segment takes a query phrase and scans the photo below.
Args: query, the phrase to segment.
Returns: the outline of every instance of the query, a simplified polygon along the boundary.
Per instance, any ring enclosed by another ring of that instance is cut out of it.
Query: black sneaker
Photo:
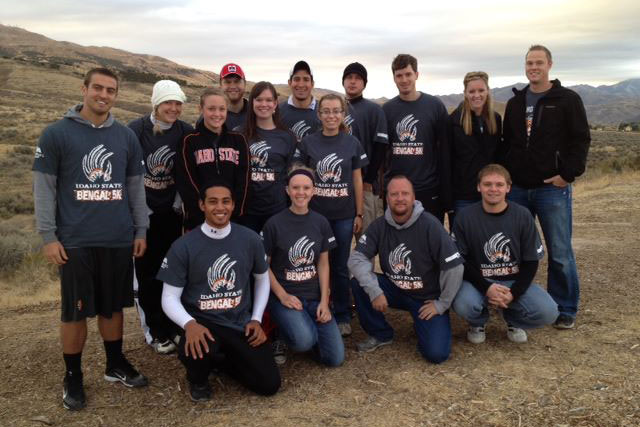
[[[127,359],[123,357],[121,362],[117,365],[113,367],[107,367],[105,372],[104,379],[110,382],[120,382],[128,387],[142,387],[148,385],[148,379],[141,374],[129,363]]]
[[[83,380],[82,373],[74,374],[71,372],[67,372],[63,381],[63,408],[74,411],[80,410],[86,406],[86,399],[83,386]]]
[[[556,329],[573,329],[575,326],[575,319],[569,315],[565,314],[560,314],[553,325]]]
[[[190,397],[192,401],[197,402],[205,402],[210,400],[212,395],[212,390],[208,382],[201,384],[197,384],[189,382]]]

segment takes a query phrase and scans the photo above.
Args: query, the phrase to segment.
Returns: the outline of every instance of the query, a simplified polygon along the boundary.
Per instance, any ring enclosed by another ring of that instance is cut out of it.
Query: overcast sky
[[[362,62],[369,71],[369,82],[365,95],[369,97],[391,97],[397,94],[390,68],[391,61],[397,53],[410,53],[418,58],[420,75],[417,89],[434,94],[461,93],[464,73],[480,69],[489,73],[491,87],[498,87],[524,80],[524,55],[529,45],[540,42],[550,48],[555,59],[551,75],[566,84],[610,84],[640,75],[640,2],[636,0],[529,0],[440,1],[432,6],[429,1],[405,0],[380,2],[372,1],[234,1],[188,0],[184,1],[138,0],[69,1],[65,0],[0,0],[1,24],[21,27],[57,40],[69,41],[84,45],[108,46],[138,53],[158,55],[188,66],[218,72],[225,62],[238,62],[252,81],[266,80],[286,84],[289,70],[298,59],[306,59],[313,68],[316,86],[341,91],[342,70],[352,61]]]

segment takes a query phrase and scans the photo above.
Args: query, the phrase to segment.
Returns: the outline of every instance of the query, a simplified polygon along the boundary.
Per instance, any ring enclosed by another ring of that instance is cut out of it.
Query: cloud
[[[399,7],[379,8],[368,2],[327,0],[311,13],[307,5],[294,2],[245,1],[238,7],[200,0],[178,3],[164,0],[57,2],[35,0],[16,4],[3,9],[3,23],[20,26],[58,40],[67,40],[86,45],[110,46],[135,52],[162,56],[183,64],[215,71],[224,63],[232,60],[241,63],[251,80],[270,79],[277,83],[285,83],[291,65],[299,59],[307,59],[315,70],[316,86],[341,90],[340,79],[345,65],[356,60],[366,65],[370,75],[367,95],[372,96],[394,96],[396,91],[391,78],[390,61],[399,52],[411,53],[418,58],[421,72],[418,88],[440,94],[460,91],[462,76],[468,71],[480,69],[489,72],[494,86],[510,79],[524,80],[523,65],[525,52],[530,44],[539,43],[547,45],[554,54],[553,76],[576,82],[610,82],[637,76],[640,32],[636,21],[640,7],[635,0],[623,0],[618,2],[561,0],[538,0],[534,3],[500,0],[443,2],[436,4],[407,0]]]

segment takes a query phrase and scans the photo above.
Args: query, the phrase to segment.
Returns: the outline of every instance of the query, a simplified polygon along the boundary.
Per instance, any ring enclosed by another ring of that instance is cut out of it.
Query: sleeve
[[[187,135],[183,140],[181,151],[177,154],[176,169],[176,173],[175,177],[177,190],[182,200],[185,212],[185,218],[186,222],[192,218],[199,209],[199,189],[196,176],[196,167],[192,152],[189,143],[193,135]]]
[[[296,155],[296,159],[302,164],[315,169],[314,165],[310,165],[310,158],[308,154],[306,140],[306,138],[304,138],[298,143],[297,144]]]
[[[354,149],[354,154],[352,158],[352,170],[361,169],[369,164],[369,160],[359,140],[355,137],[351,136],[351,139],[353,143]]]
[[[384,221],[384,216],[383,215],[382,220],[374,220],[360,237],[357,242],[354,250],[358,251],[367,257],[368,260],[376,256],[379,250],[379,237],[381,233],[381,228],[386,226],[382,221]]]
[[[41,235],[44,245],[58,240],[55,233],[57,229],[56,222],[56,213],[57,201],[56,197],[57,191],[57,176],[34,171],[33,176],[34,209],[37,231]]]
[[[489,288],[491,284],[483,277],[481,272],[479,268],[475,264],[468,260],[465,260],[464,266],[464,270],[463,279],[467,281],[473,285],[478,291],[481,295],[485,295]]]
[[[174,242],[163,260],[160,268],[157,274],[156,279],[162,282],[170,284],[171,286],[183,288],[188,284],[188,269],[189,259],[187,250],[180,240]]]
[[[40,137],[36,148],[32,170],[46,174],[52,175],[57,177],[59,172],[59,164],[62,154],[60,144],[57,143],[57,140],[51,127],[47,127],[43,132]]]
[[[373,264],[371,259],[356,249],[357,250],[352,251],[348,260],[348,267],[350,272],[372,301],[383,293],[383,292],[378,283],[376,274],[373,271]]]
[[[142,148],[140,143],[138,139],[132,130],[128,128],[125,129],[128,135],[129,148],[130,148],[129,156],[127,164],[127,177],[135,176],[139,175],[143,175],[145,171]]]
[[[253,241],[253,267],[252,272],[255,274],[261,274],[267,271],[269,267],[267,263],[265,251],[263,244],[260,238],[254,233],[252,233],[251,237]]]
[[[372,156],[370,163],[366,173],[363,179],[364,182],[372,184],[376,181],[378,176],[378,172],[383,162],[387,147],[387,143],[376,143],[373,145]]]
[[[449,116],[443,103],[439,101],[438,114],[438,118],[436,121],[436,134],[438,142],[438,162],[440,186],[440,203],[444,211],[449,213],[453,208],[453,196],[451,172],[451,151],[450,142],[448,136],[448,130]]]
[[[321,229],[322,235],[322,241],[321,248],[320,252],[323,252],[331,250],[337,247],[337,243],[329,222],[323,217],[319,217],[322,221]]]
[[[389,140],[387,132],[387,124],[386,117],[382,108],[377,106],[375,113],[375,134],[374,141],[378,143],[388,144]]]
[[[591,139],[589,127],[585,110],[583,103],[579,95],[572,93],[571,95],[568,116],[568,122],[569,132],[566,150],[564,154],[564,158],[560,158],[560,174],[565,181],[572,182],[585,171],[586,161]]]
[[[537,259],[534,261],[522,261],[520,264],[520,270],[511,288],[511,292],[513,297],[513,301],[516,301],[521,295],[525,293],[533,281],[538,268],[539,263]]]
[[[181,298],[184,288],[173,286],[164,282],[163,287],[161,301],[162,308],[168,318],[183,329],[188,322],[194,319],[186,310],[182,304]]]
[[[439,298],[434,301],[438,314],[442,314],[449,309],[462,284],[463,272],[464,268],[461,264],[454,267],[440,272],[439,279],[441,291]]]
[[[544,255],[544,248],[533,217],[528,210],[522,210],[522,222],[519,228],[521,232],[520,233],[521,261],[538,261],[542,259]]]
[[[264,226],[262,232],[261,231],[262,241],[265,253],[268,257],[272,257],[275,243],[274,241],[276,233],[276,228],[273,221],[270,218]]]
[[[263,273],[253,275],[254,279],[254,296],[251,320],[255,320],[262,323],[262,318],[269,298],[270,288],[270,280],[268,270]]]
[[[447,270],[463,264],[464,260],[454,242],[444,228],[435,217],[427,217],[429,221],[428,242],[430,248],[430,252],[434,262],[439,265],[441,271]]]
[[[240,134],[234,134],[238,136],[239,142],[238,146],[239,152],[239,161],[234,184],[235,200],[234,216],[241,216],[245,214],[248,192],[250,181],[250,158],[248,145],[245,138]]]
[[[132,214],[135,231],[135,239],[146,239],[146,232],[150,224],[149,216],[151,212],[146,203],[146,198],[143,175],[133,175],[126,178],[126,185],[128,196],[129,206]]]
[[[501,157],[503,157],[500,152],[502,141],[503,125],[502,118],[499,113],[495,112],[495,116],[497,128],[497,145],[492,157],[489,159],[491,163],[496,163],[501,164]]]
[[[514,98],[511,98],[507,103],[505,109],[504,118],[502,122],[502,137],[498,143],[498,147],[496,151],[495,158],[496,162],[506,167],[506,157],[510,149],[511,140],[512,136],[512,130],[510,124],[510,119],[511,111],[513,107]]]

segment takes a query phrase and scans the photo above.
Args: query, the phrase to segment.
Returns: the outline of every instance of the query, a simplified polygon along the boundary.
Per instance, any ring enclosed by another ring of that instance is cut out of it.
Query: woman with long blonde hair
[[[498,144],[501,136],[502,124],[501,116],[494,110],[487,73],[480,71],[468,72],[463,79],[464,89],[464,99],[455,111],[449,116],[449,139],[451,147],[452,169],[452,182],[454,205],[454,214],[458,212],[463,208],[480,200],[480,196],[477,190],[477,174],[486,164],[495,163]]]

